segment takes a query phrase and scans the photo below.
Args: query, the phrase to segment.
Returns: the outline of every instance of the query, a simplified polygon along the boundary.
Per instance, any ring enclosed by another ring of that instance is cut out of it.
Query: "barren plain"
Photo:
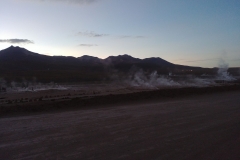
[[[168,159],[224,159],[240,159],[240,92],[239,85],[227,86],[199,88],[191,88],[165,89],[154,91],[140,91],[133,93],[99,95],[95,95],[84,97],[71,98],[67,100],[57,101],[37,101],[13,103],[1,106],[0,131],[0,159],[112,159],[155,159],[159,160]]]

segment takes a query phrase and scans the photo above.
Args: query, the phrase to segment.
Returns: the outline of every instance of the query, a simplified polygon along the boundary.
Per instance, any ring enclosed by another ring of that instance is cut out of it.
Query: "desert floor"
[[[159,99],[141,100],[130,101],[125,103],[96,104],[98,101],[90,107],[85,107],[78,109],[63,110],[47,112],[33,113],[25,113],[18,115],[10,115],[0,117],[0,159],[88,159],[155,159],[159,160],[168,159],[175,159],[179,160],[184,159],[213,159],[224,160],[229,159],[234,160],[240,159],[240,90],[231,91],[207,93],[205,94],[196,94]],[[66,105],[71,105],[78,106],[80,101],[74,101],[70,103],[65,102]]]

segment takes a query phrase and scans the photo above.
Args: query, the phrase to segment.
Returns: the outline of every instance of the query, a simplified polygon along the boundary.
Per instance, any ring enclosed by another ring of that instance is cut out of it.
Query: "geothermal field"
[[[125,159],[187,159],[240,159],[240,130],[239,126],[240,118],[240,90],[239,77],[233,77],[227,73],[216,76],[203,75],[198,77],[192,76],[162,76],[154,72],[146,77],[142,72],[138,72],[134,76],[122,81],[75,84],[66,84],[26,82],[20,83],[12,82],[2,88],[0,96],[0,137],[0,159]]]
[[[0,160],[180,160],[240,160],[240,0],[224,1],[188,0],[41,0],[0,0],[0,156]]]
[[[2,106],[18,104],[19,105],[33,103],[52,101],[68,101],[74,99],[88,99],[92,97],[108,95],[117,95],[141,92],[146,91],[160,91],[163,89],[192,88],[214,87],[227,86],[238,85],[240,80],[240,76],[233,76],[228,73],[227,70],[220,70],[218,75],[212,76],[204,74],[200,76],[186,75],[172,75],[170,72],[168,76],[164,75],[158,75],[157,72],[153,72],[150,74],[146,74],[141,70],[131,75],[126,78],[112,81],[108,82],[100,82],[90,83],[58,84],[53,82],[49,83],[40,83],[35,81],[11,82],[7,83],[2,80],[1,81],[0,103]]]

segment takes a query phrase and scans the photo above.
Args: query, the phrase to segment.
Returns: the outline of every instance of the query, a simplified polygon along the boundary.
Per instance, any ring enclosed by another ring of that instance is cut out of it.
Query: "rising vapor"
[[[91,37],[95,38],[109,36],[108,34],[104,34],[96,33],[92,31],[87,31],[83,32],[79,32],[76,34],[80,36]]]

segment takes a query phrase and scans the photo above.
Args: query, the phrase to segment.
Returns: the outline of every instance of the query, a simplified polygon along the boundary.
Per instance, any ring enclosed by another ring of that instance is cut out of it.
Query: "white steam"
[[[139,87],[153,89],[161,88],[166,87],[190,87],[192,86],[197,87],[201,87],[215,85],[214,79],[212,78],[201,78],[190,75],[186,76],[175,76],[171,74],[167,75],[169,76],[163,75],[159,75],[158,76],[157,71],[155,71],[149,74],[143,72],[143,70],[139,70],[132,75],[131,74],[126,82],[131,86],[135,87]]]
[[[227,63],[222,59],[220,59],[219,64],[218,75],[217,79],[219,80],[230,81],[236,80],[233,76],[229,74],[228,69],[229,67]]]
[[[149,76],[145,76],[147,75],[141,70],[137,72],[132,76],[130,76],[128,81],[127,82],[132,86],[139,87],[154,88],[166,86],[179,86],[180,84],[176,82],[175,82],[169,78],[164,76],[159,76],[156,71],[152,72]]]
[[[22,79],[22,82],[18,82],[12,81],[8,83],[3,79],[0,79],[0,87],[5,88],[7,92],[18,92],[29,91],[36,92],[34,91],[50,90],[54,89],[55,90],[63,90],[67,89],[67,88],[52,82],[50,83],[41,84],[43,83],[37,83],[35,78],[34,77],[33,81],[28,81],[24,79]]]

